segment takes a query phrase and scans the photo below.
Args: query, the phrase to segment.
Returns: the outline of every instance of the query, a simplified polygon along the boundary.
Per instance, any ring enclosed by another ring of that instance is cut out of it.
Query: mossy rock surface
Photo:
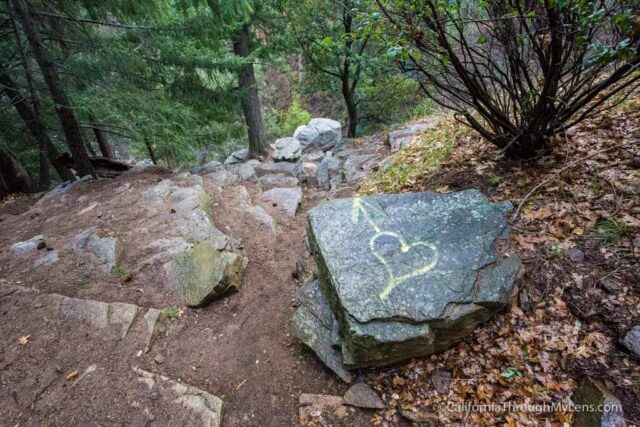
[[[246,258],[233,252],[219,251],[214,243],[210,241],[205,241],[197,244],[180,255],[173,261],[172,268],[176,284],[186,304],[191,307],[201,307],[214,300],[240,290],[244,269],[246,265]]]

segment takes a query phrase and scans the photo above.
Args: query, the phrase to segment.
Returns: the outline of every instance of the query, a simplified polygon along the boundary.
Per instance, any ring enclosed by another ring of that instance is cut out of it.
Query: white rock
[[[28,240],[16,243],[10,246],[10,252],[15,256],[23,256],[29,253],[37,251],[39,245],[44,243],[44,235],[37,235]]]
[[[273,155],[273,159],[275,162],[286,161],[291,162],[295,162],[301,157],[302,151],[300,141],[294,138],[288,137],[276,140],[275,145],[275,150]]]
[[[342,139],[342,127],[340,123],[334,120],[323,118],[315,118],[310,121],[308,125],[299,127],[294,134],[294,138],[299,140],[303,151],[305,151],[310,147],[327,151],[337,144]]]

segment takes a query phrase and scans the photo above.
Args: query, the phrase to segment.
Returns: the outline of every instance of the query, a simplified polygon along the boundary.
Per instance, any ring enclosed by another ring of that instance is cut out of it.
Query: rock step
[[[33,309],[46,309],[48,315],[59,320],[61,330],[71,327],[78,321],[82,322],[95,331],[98,336],[105,339],[123,340],[132,337],[137,341],[140,355],[149,351],[165,317],[161,310],[154,308],[148,308],[128,303],[120,302],[109,303],[95,300],[69,297],[53,293],[42,293],[37,289],[0,282],[0,298],[7,297],[11,295],[29,294],[33,295]]]
[[[152,373],[133,366],[133,370],[138,376],[137,382],[147,387],[148,391],[159,397],[162,402],[159,409],[165,412],[172,425],[201,425],[207,427],[217,427],[221,425],[223,401],[216,396],[190,385],[177,382],[165,376]]]

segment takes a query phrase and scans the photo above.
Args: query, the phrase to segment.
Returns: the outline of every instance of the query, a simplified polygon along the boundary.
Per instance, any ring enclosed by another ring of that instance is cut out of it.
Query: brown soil
[[[135,339],[111,340],[97,336],[96,331],[81,323],[62,325],[59,320],[47,314],[33,299],[39,293],[53,293],[108,302],[126,302],[159,309],[181,306],[173,290],[166,285],[156,267],[140,267],[147,255],[143,247],[154,237],[153,232],[171,213],[152,214],[139,203],[142,192],[170,174],[160,169],[139,173],[129,173],[114,179],[83,183],[63,196],[40,204],[25,212],[24,202],[19,214],[0,223],[0,396],[0,417],[2,425],[144,425],[166,425],[183,422],[138,382],[132,367],[137,366],[202,389],[223,399],[223,425],[295,425],[298,421],[298,398],[303,393],[342,395],[348,388],[326,369],[290,332],[290,322],[295,306],[294,294],[300,283],[291,275],[300,261],[310,275],[314,265],[304,246],[305,212],[319,201],[305,196],[302,207],[294,219],[287,218],[271,206],[263,206],[279,223],[282,232],[274,236],[266,227],[258,226],[238,208],[235,199],[237,188],[228,186],[221,191],[205,181],[205,189],[213,200],[216,226],[231,238],[236,250],[247,256],[250,260],[240,292],[200,309],[185,309],[181,318],[169,321],[170,327],[156,339],[150,353],[137,355],[141,345]],[[89,227],[97,227],[99,236],[116,235],[121,239],[125,250],[122,270],[110,276],[100,273],[91,261],[64,253],[64,247],[77,233]],[[38,234],[45,234],[47,247],[18,263],[13,262],[8,250],[10,244],[28,239]],[[52,248],[61,253],[60,261],[49,268],[31,269],[31,262]],[[343,425],[367,425],[372,412],[351,410]],[[13,284],[37,289],[34,293],[5,291]],[[254,184],[244,182],[253,199],[260,189]],[[117,195],[116,190],[128,181],[132,188]],[[96,365],[96,370],[80,377],[90,365]],[[24,336],[29,336],[26,344],[17,342]],[[171,179],[180,181],[180,177],[171,174]],[[79,374],[65,379],[74,370]],[[162,363],[153,360],[160,355]]]

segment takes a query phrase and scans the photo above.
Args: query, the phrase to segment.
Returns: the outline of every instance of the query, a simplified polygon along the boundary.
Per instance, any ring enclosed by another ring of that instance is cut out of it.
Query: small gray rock
[[[568,253],[569,259],[574,262],[576,263],[580,263],[584,262],[585,258],[585,256],[584,252],[580,249],[576,247],[573,247],[575,248],[570,249]]]
[[[326,156],[322,161],[318,167],[316,174],[318,186],[319,189],[327,191],[331,189],[339,187],[342,183],[341,161],[333,156]]]
[[[272,234],[277,234],[280,230],[276,222],[271,215],[268,214],[262,207],[258,206],[250,205],[241,210],[246,213],[252,217],[256,221],[266,226]]]
[[[225,160],[224,165],[231,165],[240,163],[245,161],[245,160],[248,155],[248,149],[241,149],[234,152]]]
[[[152,373],[133,366],[133,370],[139,377],[137,381],[149,390],[153,389],[162,401],[161,407],[166,416],[170,416],[171,425],[199,425],[209,427],[217,427],[221,426],[223,400],[205,391],[181,382],[174,381],[165,376]]]
[[[302,198],[302,190],[298,187],[293,188],[276,188],[266,191],[259,195],[258,200],[276,207],[290,217],[294,217],[301,202]]]
[[[171,264],[169,275],[171,281],[181,294],[187,306],[192,307],[201,307],[213,300],[227,295],[240,289],[244,270],[247,264],[247,259],[235,253],[219,251],[210,241],[203,241],[178,256]]]
[[[255,172],[258,177],[261,177],[268,174],[275,174],[279,173],[296,178],[298,178],[302,172],[302,168],[300,163],[283,162],[264,162],[259,164],[254,167]]]
[[[10,251],[14,256],[21,257],[29,253],[37,251],[39,247],[45,243],[44,236],[42,235],[37,235],[28,240],[16,243],[10,246]]]
[[[637,358],[640,358],[640,325],[636,325],[627,332],[622,342],[625,347]]]
[[[613,279],[609,277],[606,277],[602,279],[601,278],[600,283],[604,289],[611,293],[616,293],[622,290],[623,286],[620,283]]]
[[[239,179],[237,175],[229,172],[226,168],[218,168],[215,172],[209,173],[203,177],[208,180],[216,187],[222,187],[230,185],[237,183]]]
[[[343,398],[345,404],[356,407],[371,409],[383,409],[386,407],[384,403],[373,389],[372,387],[365,383],[358,383],[353,385],[348,389]]]
[[[299,181],[295,178],[281,173],[276,174],[272,174],[264,175],[258,179],[260,183],[264,189],[280,188],[285,187],[297,187]]]
[[[301,156],[302,152],[300,142],[294,138],[289,137],[276,140],[275,145],[275,150],[273,156],[273,160],[276,162],[286,161],[289,162],[295,162],[299,160]]]
[[[314,150],[310,149],[305,152],[302,157],[303,161],[307,162],[316,163],[321,162],[325,155],[323,151],[319,149]]]
[[[99,260],[101,269],[109,275],[117,265],[122,253],[121,245],[119,239],[114,237],[108,238],[102,238],[97,235],[93,229],[87,229],[75,236],[69,247],[72,252],[79,253],[88,253],[94,256]]]

